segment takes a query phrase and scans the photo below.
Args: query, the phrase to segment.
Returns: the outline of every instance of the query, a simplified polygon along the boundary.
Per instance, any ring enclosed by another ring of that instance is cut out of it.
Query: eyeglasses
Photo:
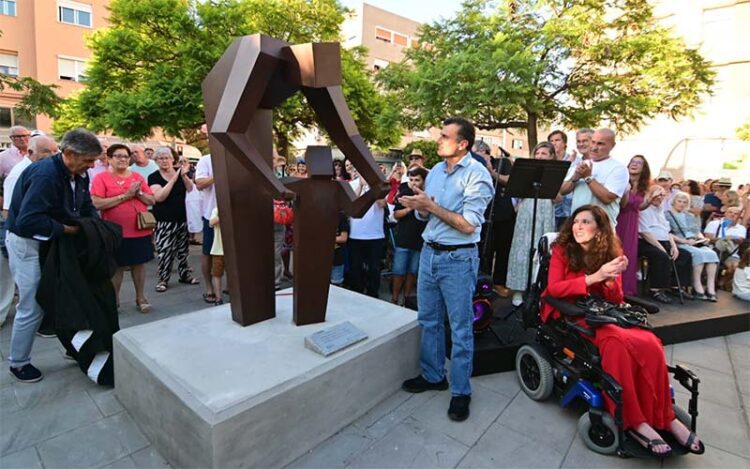
[[[30,136],[30,134],[24,134],[22,135],[11,135],[10,138],[13,139],[29,138]]]
[[[129,159],[130,157],[129,155],[125,154],[115,154],[111,156],[111,158],[118,159]]]

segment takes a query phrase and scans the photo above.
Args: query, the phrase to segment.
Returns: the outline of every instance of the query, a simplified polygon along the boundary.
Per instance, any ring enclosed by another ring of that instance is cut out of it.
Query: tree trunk
[[[537,114],[529,112],[527,115],[528,116],[527,123],[527,133],[529,148],[529,153],[536,146],[538,142],[537,129]]]

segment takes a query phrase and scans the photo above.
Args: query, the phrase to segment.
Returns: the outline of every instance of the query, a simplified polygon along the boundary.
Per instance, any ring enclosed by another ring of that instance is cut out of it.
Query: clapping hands
[[[140,189],[141,185],[139,181],[133,181],[128,190],[125,194],[130,198],[135,197],[138,193]]]
[[[601,277],[602,280],[607,280],[614,279],[626,270],[628,264],[628,260],[626,256],[622,255],[617,257],[611,261],[603,265],[596,273]]]

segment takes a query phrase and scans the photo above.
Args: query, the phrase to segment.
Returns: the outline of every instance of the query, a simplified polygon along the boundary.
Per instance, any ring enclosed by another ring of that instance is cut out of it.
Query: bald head
[[[608,158],[612,149],[615,147],[615,132],[607,128],[603,128],[595,131],[592,136],[589,156],[594,161],[600,161]]]
[[[30,139],[28,150],[29,150],[29,158],[33,161],[38,161],[54,154],[58,152],[58,147],[55,141],[50,137],[43,135],[38,135]]]
[[[133,144],[129,146],[136,164],[141,167],[144,167],[148,165],[149,160],[145,153],[145,146],[138,144]]]

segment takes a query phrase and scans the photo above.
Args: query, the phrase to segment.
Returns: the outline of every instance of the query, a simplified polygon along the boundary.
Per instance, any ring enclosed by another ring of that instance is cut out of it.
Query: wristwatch
[[[584,182],[587,184],[589,184],[595,179],[591,176],[589,176],[584,178]]]

